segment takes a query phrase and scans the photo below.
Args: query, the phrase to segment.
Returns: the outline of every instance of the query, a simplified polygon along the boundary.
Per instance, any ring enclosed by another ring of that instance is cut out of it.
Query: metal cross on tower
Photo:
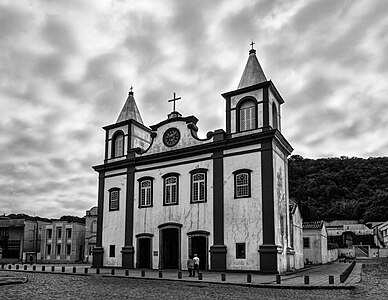
[[[176,93],[175,92],[173,93],[174,97],[173,99],[168,100],[168,102],[173,102],[173,110],[175,113],[175,102],[181,99],[181,97],[176,98]]]
[[[256,44],[252,41],[250,44],[252,48],[253,51],[253,45]]]

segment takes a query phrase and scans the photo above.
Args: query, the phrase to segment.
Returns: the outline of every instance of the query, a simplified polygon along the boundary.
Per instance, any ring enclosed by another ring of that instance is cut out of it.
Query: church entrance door
[[[189,243],[190,247],[189,251],[190,255],[198,254],[197,255],[200,260],[200,264],[199,269],[202,270],[207,270],[208,268],[208,253],[207,236],[201,235],[195,235],[190,237],[189,238]]]
[[[151,268],[151,239],[149,238],[139,238],[138,243],[139,262],[138,267],[141,268]]]
[[[180,268],[179,264],[180,260],[180,240],[179,236],[180,230],[177,228],[167,228],[161,230],[161,269],[178,269]]]

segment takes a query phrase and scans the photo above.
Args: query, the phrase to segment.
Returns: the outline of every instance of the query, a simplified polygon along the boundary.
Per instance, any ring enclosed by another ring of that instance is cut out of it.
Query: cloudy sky
[[[86,210],[97,204],[97,175],[90,166],[103,162],[104,133],[101,127],[115,122],[125,101],[130,85],[134,86],[135,98],[146,126],[163,121],[172,109],[167,101],[175,91],[182,99],[176,107],[184,115],[196,115],[199,119],[200,134],[204,136],[207,131],[225,127],[224,101],[220,94],[236,89],[248,56],[250,42],[254,40],[258,58],[268,79],[272,80],[286,101],[282,108],[282,132],[294,148],[294,153],[313,158],[345,155],[363,157],[388,155],[388,100],[388,1],[335,0],[297,1],[250,0],[208,1],[161,0],[147,1],[70,0],[64,1],[0,0],[0,213],[24,213],[48,217],[66,215],[84,216]]]

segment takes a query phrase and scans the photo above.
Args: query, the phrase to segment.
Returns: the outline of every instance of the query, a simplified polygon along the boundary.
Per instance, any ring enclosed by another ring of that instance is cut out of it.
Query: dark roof
[[[295,202],[291,199],[289,199],[289,212],[293,214],[293,212],[294,214],[297,206],[297,203]]]
[[[256,56],[256,51],[252,48],[249,53],[248,61],[247,62],[242,76],[239,83],[238,88],[239,89],[264,82],[268,81],[267,80],[265,75]]]
[[[309,222],[303,222],[303,229],[321,229],[323,227],[324,223],[323,221],[311,221]]]
[[[138,108],[135,101],[133,94],[133,92],[128,92],[128,97],[116,122],[117,123],[127,120],[133,119],[134,120],[142,124],[143,124],[143,122]]]

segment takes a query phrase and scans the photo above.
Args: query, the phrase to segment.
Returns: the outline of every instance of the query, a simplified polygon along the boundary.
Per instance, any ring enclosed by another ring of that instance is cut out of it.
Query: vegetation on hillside
[[[289,184],[290,198],[295,200],[300,206],[304,221],[321,220],[329,221],[338,219],[357,220],[362,222],[375,221],[388,221],[388,157],[381,157],[364,159],[355,157],[351,158],[345,157],[336,158],[306,159],[298,155],[292,155],[289,161]]]

